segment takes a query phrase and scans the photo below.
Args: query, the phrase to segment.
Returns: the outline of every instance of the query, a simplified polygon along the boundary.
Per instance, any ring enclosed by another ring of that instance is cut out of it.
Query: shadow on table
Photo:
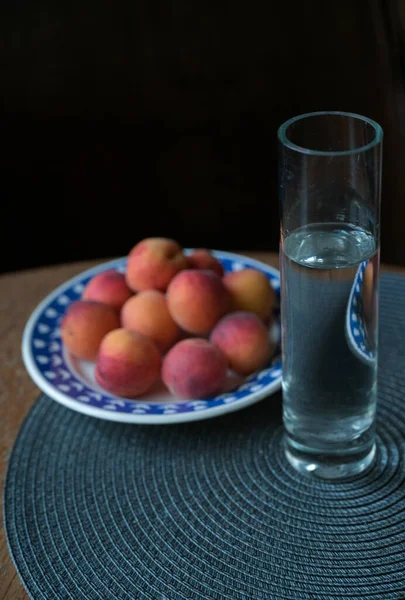
[[[180,447],[185,440],[189,441],[190,439],[201,440],[223,441],[227,438],[247,432],[255,431],[255,435],[260,435],[269,428],[273,431],[281,425],[281,408],[282,400],[281,391],[267,397],[253,405],[218,417],[191,422],[159,425],[148,425],[111,423],[111,427],[106,426],[105,421],[94,420],[96,429],[101,430],[110,438],[127,437],[146,438],[160,440],[164,437],[176,437]]]

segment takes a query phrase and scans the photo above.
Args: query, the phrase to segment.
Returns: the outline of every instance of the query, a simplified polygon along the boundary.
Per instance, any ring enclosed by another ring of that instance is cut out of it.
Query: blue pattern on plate
[[[361,263],[358,268],[349,299],[348,306],[346,324],[349,342],[352,348],[360,358],[367,362],[371,362],[375,361],[375,353],[368,338],[367,331],[364,321],[363,314],[363,298],[362,294],[364,273],[369,262],[367,259]]]
[[[270,366],[254,374],[241,385],[229,392],[207,399],[158,404],[154,404],[137,400],[128,400],[116,397],[90,386],[73,372],[65,354],[59,327],[62,317],[70,303],[80,298],[87,283],[96,273],[105,270],[106,266],[102,265],[86,277],[74,282],[43,308],[34,325],[30,342],[32,356],[38,370],[51,385],[77,402],[99,409],[130,414],[167,415],[190,411],[195,412],[236,402],[262,389],[280,379],[281,373],[281,359],[278,351]],[[223,253],[212,253],[220,259],[226,273],[253,266],[265,274],[269,279],[278,296],[280,285],[278,274],[243,259],[237,260],[223,257]],[[126,258],[121,258],[107,268],[114,268],[121,272],[125,272]],[[277,321],[279,313],[277,309]]]

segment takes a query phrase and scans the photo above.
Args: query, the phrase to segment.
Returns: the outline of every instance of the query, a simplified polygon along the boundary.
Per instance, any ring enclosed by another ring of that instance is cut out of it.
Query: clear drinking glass
[[[317,112],[298,116],[284,123],[278,130],[281,227],[280,253],[281,269],[281,307],[283,374],[283,415],[286,457],[297,470],[329,479],[345,477],[360,473],[372,463],[375,453],[375,427],[377,368],[381,180],[383,131],[379,124],[368,118],[355,114],[339,112]]]

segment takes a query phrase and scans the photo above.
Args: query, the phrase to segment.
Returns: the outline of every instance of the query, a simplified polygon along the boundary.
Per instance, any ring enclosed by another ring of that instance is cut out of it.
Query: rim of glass
[[[315,111],[317,112],[306,113],[296,116],[284,122],[278,129],[278,137],[282,144],[295,151],[309,155],[328,156],[339,156],[355,154],[369,150],[380,143],[383,138],[383,129],[377,122],[372,119],[356,113],[340,111]],[[373,140],[366,145],[347,150],[339,151],[330,151],[314,150],[300,146],[289,140],[286,133],[288,128],[297,121],[316,116],[321,116],[324,115],[336,115],[353,118],[367,123],[374,128],[375,136]]]

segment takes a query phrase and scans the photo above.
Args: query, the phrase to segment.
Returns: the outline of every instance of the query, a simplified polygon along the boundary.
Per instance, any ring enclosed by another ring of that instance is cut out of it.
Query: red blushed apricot
[[[96,275],[89,281],[82,295],[82,299],[96,301],[111,306],[119,311],[125,303],[133,294],[126,283],[125,275],[115,270],[111,269]]]
[[[268,330],[260,319],[252,313],[239,311],[228,315],[219,322],[211,333],[210,340],[214,345],[218,347],[227,359],[229,367],[238,374],[244,375],[248,375],[261,368],[268,362],[274,349],[270,341]]]
[[[224,274],[224,270],[222,265],[220,261],[213,256],[207,249],[196,249],[193,253],[187,256],[188,269],[210,270],[214,271],[221,278]]]
[[[142,334],[151,338],[162,353],[166,352],[180,337],[180,329],[171,316],[168,307],[166,298],[164,294],[156,290],[146,290],[139,293],[128,300],[123,307],[121,313],[121,323],[124,328],[135,330]]]
[[[185,331],[198,335],[208,334],[218,321],[229,309],[229,297],[220,277],[211,271],[188,270],[177,274],[170,284],[167,291],[167,300],[170,313],[178,325]]]
[[[227,373],[227,365],[224,355],[212,344],[205,339],[196,338],[187,339],[177,343],[168,353],[164,359],[162,370],[162,379],[172,394],[182,399],[195,399],[211,397],[224,391]]]
[[[151,289],[156,289],[164,292],[170,282],[176,274],[187,266],[186,258],[179,244],[173,240],[165,238],[147,238],[137,244],[129,253],[126,272],[126,281],[129,287],[134,291],[139,291]]]
[[[70,352],[79,358],[89,361],[95,360],[101,342],[104,336],[112,330],[120,326],[119,317],[115,309],[110,306],[93,301],[83,300],[77,300],[69,306],[62,320],[61,327],[61,335],[63,342]]]
[[[146,392],[159,379],[161,366],[161,356],[152,340],[135,331],[131,331],[121,328],[113,331],[105,336],[101,343],[96,363],[95,376],[97,381],[101,387],[116,395],[131,398],[138,396]]]
[[[227,274],[223,277],[223,282],[229,293],[231,298],[232,311],[246,311],[254,313],[263,320],[268,320],[274,308],[276,299],[275,293],[266,275],[257,269],[251,268],[247,268]]]

